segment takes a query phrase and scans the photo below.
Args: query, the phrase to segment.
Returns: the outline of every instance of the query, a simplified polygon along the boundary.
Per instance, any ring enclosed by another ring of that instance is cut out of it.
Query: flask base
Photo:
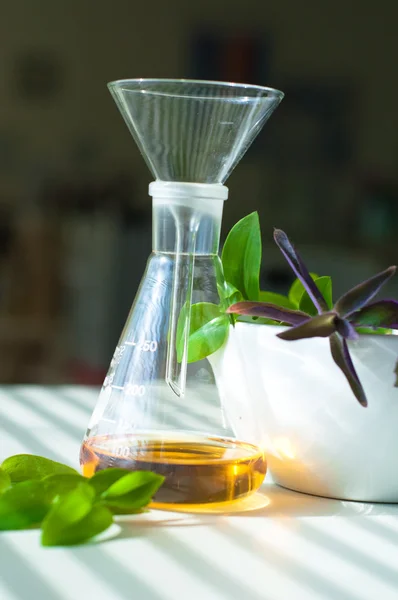
[[[177,508],[189,509],[189,506],[203,508],[207,505],[233,502],[255,492],[263,482],[266,472],[266,461],[263,450],[253,445],[233,439],[210,436],[191,435],[179,432],[158,432],[147,434],[98,436],[89,438],[82,444],[80,459],[83,475],[90,477],[97,471],[111,467],[125,468],[131,471],[142,470],[151,471],[165,476],[165,481],[154,497],[151,507],[172,509],[173,505]]]

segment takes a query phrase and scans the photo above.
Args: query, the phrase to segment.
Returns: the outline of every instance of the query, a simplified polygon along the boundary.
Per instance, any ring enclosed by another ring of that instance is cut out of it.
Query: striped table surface
[[[0,600],[78,600],[85,598],[100,600],[288,600],[377,600],[398,600],[398,505],[363,504],[316,498],[284,490],[267,481],[253,503],[243,504],[239,513],[190,514],[154,511],[120,519],[112,528],[104,541],[70,548],[41,548],[38,531],[0,532]],[[0,461],[12,454],[28,452],[67,462],[76,468],[81,439],[98,395],[98,389],[74,386],[49,387],[27,386],[5,386],[0,388]]]

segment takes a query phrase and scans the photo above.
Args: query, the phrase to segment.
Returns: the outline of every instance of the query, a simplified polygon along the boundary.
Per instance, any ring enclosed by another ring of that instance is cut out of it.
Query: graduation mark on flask
[[[131,396],[135,396],[141,397],[145,395],[146,391],[146,389],[144,385],[142,385],[129,383],[123,386],[111,385],[111,388],[116,390],[123,391],[126,395]]]
[[[143,352],[149,352],[153,353],[157,351],[158,347],[158,342],[155,340],[145,340],[138,342],[131,341],[127,341],[126,340],[125,345],[136,347],[139,350]]]

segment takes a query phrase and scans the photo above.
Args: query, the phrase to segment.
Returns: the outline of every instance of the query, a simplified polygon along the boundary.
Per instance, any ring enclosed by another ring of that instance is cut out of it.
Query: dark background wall
[[[397,34],[398,2],[386,1],[267,2],[226,0],[191,2],[85,1],[16,0],[0,4],[0,353],[0,382],[101,381],[150,251],[150,201],[146,190],[151,177],[105,86],[109,80],[132,77],[193,77],[242,81],[281,88],[287,96],[229,180],[230,198],[225,206],[224,233],[247,212],[259,210],[264,239],[263,285],[283,291],[289,276],[271,242],[273,225],[285,228],[299,246],[313,271],[334,276],[336,293],[397,260],[398,188]]]

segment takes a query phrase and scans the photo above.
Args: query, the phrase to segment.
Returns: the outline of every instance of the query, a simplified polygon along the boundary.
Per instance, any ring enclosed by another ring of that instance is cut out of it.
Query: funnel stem
[[[171,300],[166,371],[166,382],[178,397],[183,397],[185,393],[188,357],[188,347],[190,328],[195,252],[197,225],[197,220],[191,223],[190,232],[186,232],[186,226],[182,225],[176,214],[176,255],[173,279],[172,296]]]

